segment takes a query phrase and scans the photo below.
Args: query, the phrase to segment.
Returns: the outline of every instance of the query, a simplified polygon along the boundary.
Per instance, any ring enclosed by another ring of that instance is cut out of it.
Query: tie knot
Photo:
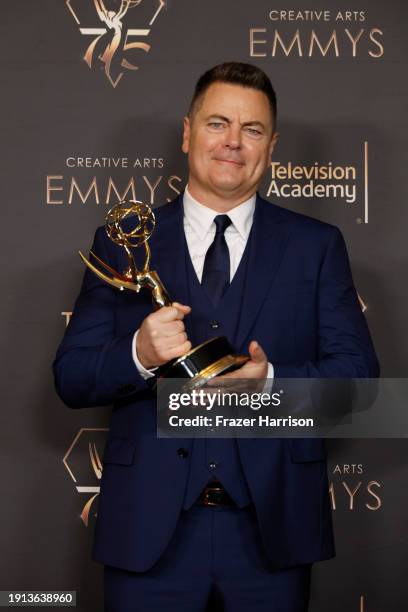
[[[214,221],[216,225],[216,234],[224,234],[224,233],[227,228],[232,222],[229,216],[224,214],[222,215],[217,215],[214,219]]]

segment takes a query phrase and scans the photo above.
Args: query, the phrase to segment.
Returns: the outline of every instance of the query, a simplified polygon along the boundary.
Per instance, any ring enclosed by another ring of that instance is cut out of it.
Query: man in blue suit
[[[57,391],[69,407],[114,405],[104,462],[93,558],[105,565],[105,608],[106,612],[161,611],[195,612],[206,609],[211,594],[229,611],[306,612],[308,605],[311,565],[334,555],[324,443],[317,439],[158,439],[156,435],[156,408],[151,381],[157,367],[211,337],[225,334],[238,352],[249,354],[250,360],[233,374],[235,378],[258,379],[270,385],[273,378],[362,378],[379,376],[378,362],[353,284],[344,241],[338,228],[278,207],[257,196],[257,188],[271,158],[276,139],[276,96],[266,73],[248,64],[226,63],[209,70],[199,79],[185,124],[182,149],[188,155],[189,173],[187,190],[173,202],[156,210],[157,226],[151,239],[152,269],[157,270],[166,289],[179,301],[152,313],[150,293],[117,292],[87,271],[72,317],[54,363]],[[124,253],[99,228],[96,233],[92,251],[118,271],[126,267]]]

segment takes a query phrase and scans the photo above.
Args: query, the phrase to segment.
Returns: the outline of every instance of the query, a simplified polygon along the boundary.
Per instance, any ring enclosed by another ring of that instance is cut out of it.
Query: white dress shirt
[[[195,271],[201,284],[205,257],[208,249],[214,240],[216,228],[214,219],[219,213],[201,204],[191,196],[187,185],[183,197],[184,216],[183,221],[185,235],[190,257]],[[245,249],[252,225],[256,199],[256,194],[234,208],[227,213],[232,222],[225,230],[225,239],[229,250],[230,260],[230,281],[232,280],[236,272]],[[140,362],[137,355],[136,346],[137,330],[134,336],[132,348],[133,359],[138,370],[142,377],[146,379],[153,376],[156,368],[148,371]],[[268,363],[267,378],[272,380],[274,376],[274,370],[272,364]]]
[[[183,200],[184,212],[184,230],[191,260],[198,278],[201,283],[205,257],[208,249],[214,240],[216,229],[214,219],[219,213],[201,204],[193,198],[186,187]],[[226,229],[224,233],[230,256],[230,281],[233,279],[243,254],[251,229],[256,199],[255,195],[227,213],[232,222]]]

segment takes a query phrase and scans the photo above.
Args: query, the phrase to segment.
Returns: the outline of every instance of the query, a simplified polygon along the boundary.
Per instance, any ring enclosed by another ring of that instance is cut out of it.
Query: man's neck
[[[187,186],[188,191],[192,198],[202,205],[219,213],[226,213],[251,198],[256,193],[254,191],[239,195],[228,197],[214,193],[203,192],[194,185],[189,182]]]

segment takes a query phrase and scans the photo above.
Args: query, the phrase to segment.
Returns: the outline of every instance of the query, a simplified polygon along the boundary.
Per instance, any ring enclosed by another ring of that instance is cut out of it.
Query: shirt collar
[[[202,241],[210,229],[214,219],[219,213],[203,205],[194,199],[186,186],[183,197],[184,216],[188,223]],[[251,229],[255,207],[256,197],[256,193],[248,199],[226,213],[230,218],[235,228],[242,238],[247,240]]]

